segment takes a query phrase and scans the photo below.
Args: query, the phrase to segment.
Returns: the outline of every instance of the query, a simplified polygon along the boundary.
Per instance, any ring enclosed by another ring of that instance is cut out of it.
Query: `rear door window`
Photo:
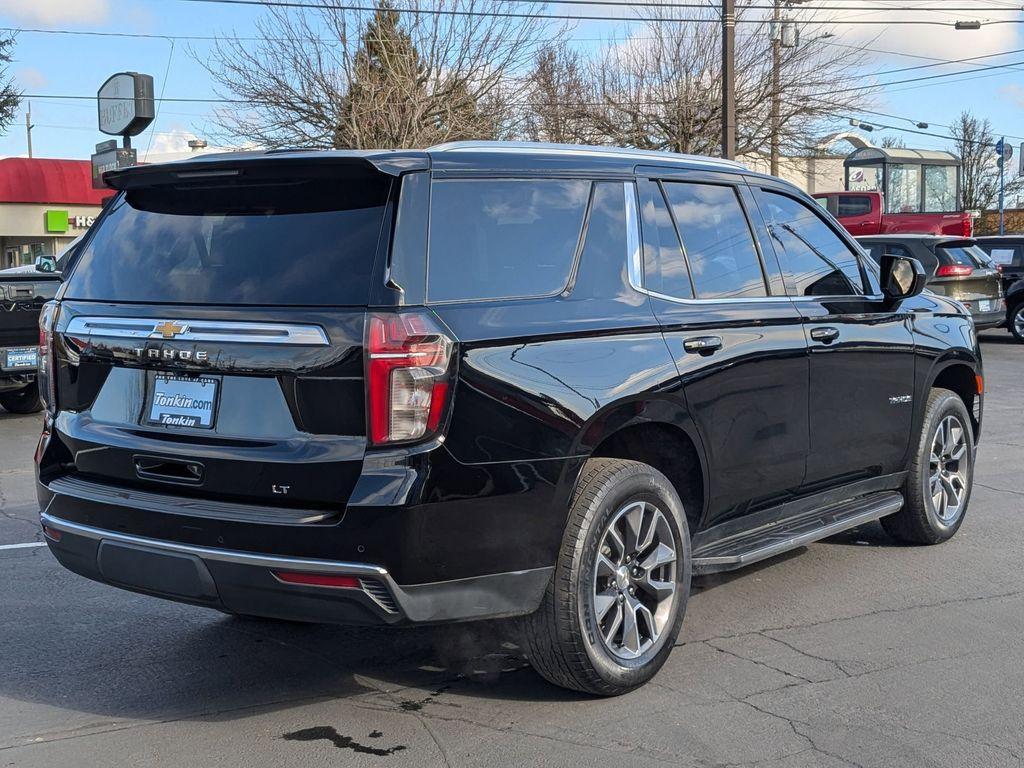
[[[644,288],[664,296],[688,299],[693,297],[692,285],[679,238],[660,186],[657,182],[640,180],[638,184],[640,199],[644,249]]]
[[[859,263],[855,253],[825,222],[815,210],[794,198],[773,191],[758,189],[756,193],[759,205],[779,255],[787,285],[797,296],[858,295],[864,293],[864,285]]]
[[[120,302],[258,305],[357,305],[366,303],[390,183],[387,177],[359,178],[357,183],[343,179],[298,179],[257,185],[229,184],[213,187],[158,186],[128,191],[111,204],[85,248],[80,250],[65,292],[68,298]]]
[[[590,181],[550,179],[435,179],[432,184],[428,253],[428,299],[433,302],[536,297],[556,294],[566,288],[578,247],[591,188]]]
[[[747,219],[734,188],[730,186],[687,182],[667,182],[664,186],[689,267],[696,298],[708,299],[762,297],[768,295],[764,274]]]
[[[987,251],[996,265],[1020,265],[1021,261],[1020,254],[1021,249],[1019,247],[1005,246],[982,246]]]
[[[867,196],[856,196],[838,196],[838,217],[847,217],[867,215],[871,213],[871,198]]]

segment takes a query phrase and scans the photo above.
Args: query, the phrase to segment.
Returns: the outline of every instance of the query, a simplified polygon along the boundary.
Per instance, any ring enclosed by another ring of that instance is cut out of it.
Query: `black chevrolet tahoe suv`
[[[650,680],[665,660],[680,629],[693,575],[735,569],[878,518],[897,540],[930,544],[947,540],[961,527],[969,500],[983,398],[981,361],[972,321],[958,302],[923,291],[924,272],[914,259],[886,256],[875,266],[828,213],[792,185],[726,161],[648,152],[537,145],[457,143],[419,151],[277,151],[204,157],[107,173],[116,195],[78,250],[63,288],[41,317],[45,423],[36,454],[42,530],[60,563],[84,576],[123,588],[237,614],[316,622],[401,625],[504,617],[539,673],[559,685],[603,695],[622,693]]]

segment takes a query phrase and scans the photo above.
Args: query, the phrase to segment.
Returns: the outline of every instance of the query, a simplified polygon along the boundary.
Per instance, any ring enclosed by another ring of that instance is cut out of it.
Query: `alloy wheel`
[[[626,505],[615,514],[602,537],[593,573],[593,602],[599,633],[610,654],[623,659],[636,659],[655,645],[669,623],[676,598],[676,573],[678,557],[678,546],[666,515],[651,502],[637,501]]]
[[[933,509],[940,521],[945,525],[955,522],[963,510],[969,488],[969,462],[967,432],[959,417],[947,414],[940,422],[933,438],[930,456],[929,492]]]
[[[1013,316],[1012,321],[1013,329],[1018,337],[1019,338],[1024,338],[1024,303],[1022,303],[1016,310]]]

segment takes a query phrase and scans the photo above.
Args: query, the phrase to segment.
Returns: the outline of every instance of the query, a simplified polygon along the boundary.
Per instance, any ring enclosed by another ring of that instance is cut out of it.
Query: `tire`
[[[1010,332],[1018,342],[1024,343],[1024,301],[1020,301],[1007,312],[1007,327]]]
[[[0,405],[9,412],[17,414],[28,414],[40,411],[43,405],[40,399],[37,382],[33,382],[19,390],[0,393]]]
[[[973,426],[964,402],[954,392],[943,389],[932,389],[929,394],[916,453],[911,463],[903,492],[905,500],[903,508],[897,513],[880,520],[888,534],[903,542],[914,544],[937,544],[948,540],[959,530],[967,511],[973,484],[974,458]]]
[[[538,611],[520,621],[518,635],[525,655],[539,674],[557,686],[603,696],[621,695],[643,685],[655,675],[671,652],[685,612],[691,581],[690,537],[682,503],[667,477],[644,463],[613,459],[594,459],[586,461],[575,491],[555,570]]]

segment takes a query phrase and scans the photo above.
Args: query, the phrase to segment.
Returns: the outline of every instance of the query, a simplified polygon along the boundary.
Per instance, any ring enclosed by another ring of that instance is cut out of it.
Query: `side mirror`
[[[914,258],[883,254],[880,263],[880,271],[882,291],[886,298],[893,303],[918,295],[924,290],[927,278],[926,274],[920,262]]]
[[[36,271],[46,273],[52,273],[56,271],[56,262],[53,256],[47,255],[41,255],[36,257],[34,264]]]

